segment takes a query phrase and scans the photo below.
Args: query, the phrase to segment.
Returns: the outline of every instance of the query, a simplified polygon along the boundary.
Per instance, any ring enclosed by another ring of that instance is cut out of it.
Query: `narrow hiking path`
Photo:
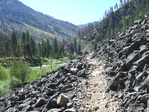
[[[82,107],[84,107],[85,112],[118,112],[119,104],[117,100],[113,97],[112,97],[105,93],[105,90],[108,82],[106,78],[106,76],[104,72],[104,68],[103,67],[104,65],[102,61],[98,61],[98,59],[96,58],[92,58],[91,60],[92,53],[86,55],[85,59],[91,66],[89,70],[88,71],[87,82],[87,87],[84,88],[80,86],[80,87],[77,92],[78,92],[78,103],[82,105]]]

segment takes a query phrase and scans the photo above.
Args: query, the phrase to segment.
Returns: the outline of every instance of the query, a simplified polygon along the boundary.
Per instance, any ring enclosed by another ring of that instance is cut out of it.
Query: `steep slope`
[[[93,44],[93,48],[96,49],[96,43],[102,43],[102,40],[107,39],[107,40],[111,38],[116,36],[117,34],[117,33],[121,32],[125,30],[131,25],[134,23],[132,22],[138,19],[144,18],[144,14],[148,13],[149,1],[147,0],[128,0],[126,3],[126,0],[120,0],[125,2],[119,7],[115,8],[113,7],[109,10],[105,12],[105,16],[96,27],[96,28],[89,33],[85,33],[85,35],[84,37],[82,36],[85,41],[87,40],[89,44]],[[82,32],[83,35],[85,29],[83,29]],[[89,26],[88,28],[90,28]]]
[[[115,37],[111,38],[110,40],[106,41],[100,46],[97,49],[95,55],[94,53],[94,57],[96,57],[100,60],[104,60],[105,66],[105,71],[108,77],[109,81],[106,91],[111,93],[111,95],[117,95],[117,99],[122,99],[121,103],[122,109],[123,107],[123,112],[138,112],[142,111],[145,112],[149,111],[149,59],[149,15],[147,18],[147,15],[145,19],[137,20],[134,23],[134,24],[125,31],[120,33]]]
[[[54,18],[36,11],[26,6],[17,0],[1,0],[0,3],[0,32],[7,34],[9,34],[14,30],[18,33],[20,33],[27,30],[31,32],[30,34],[35,38],[39,39],[43,37],[44,38],[62,37],[67,38],[71,38],[76,37],[77,27],[74,25],[70,23],[55,19]]]

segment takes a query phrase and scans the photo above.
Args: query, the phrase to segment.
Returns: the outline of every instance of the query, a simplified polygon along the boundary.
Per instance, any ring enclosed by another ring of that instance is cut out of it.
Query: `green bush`
[[[4,67],[0,66],[0,80],[7,80],[9,76],[9,73],[8,72]]]
[[[71,60],[75,59],[77,56],[76,55],[72,55],[70,54],[68,58]]]
[[[12,75],[9,81],[10,89],[15,89],[13,88],[20,84],[20,80],[17,78],[13,76]]]
[[[12,65],[10,67],[10,74],[12,79],[14,77],[20,80],[20,83],[24,83],[27,79],[29,74],[30,69],[29,68],[29,64],[27,62],[19,60],[20,61],[14,60],[16,61],[13,61]]]
[[[10,90],[10,84],[9,80],[4,80],[6,81],[2,80],[4,81],[0,81],[0,96],[2,96],[9,92]]]

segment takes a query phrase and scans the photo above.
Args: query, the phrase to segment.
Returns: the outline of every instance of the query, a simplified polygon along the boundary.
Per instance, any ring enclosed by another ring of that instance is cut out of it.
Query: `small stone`
[[[68,96],[67,96],[63,94],[59,95],[59,96],[57,100],[57,104],[59,105],[63,105],[67,104],[69,100]]]
[[[50,110],[46,112],[60,112],[62,110],[58,109],[50,109]]]
[[[73,104],[71,103],[67,103],[67,107],[70,108],[74,107],[73,106]]]
[[[107,103],[106,102],[105,108],[109,108],[109,104]]]
[[[20,109],[27,107],[27,104],[21,104],[17,107]]]
[[[149,109],[149,98],[147,101],[147,109]]]

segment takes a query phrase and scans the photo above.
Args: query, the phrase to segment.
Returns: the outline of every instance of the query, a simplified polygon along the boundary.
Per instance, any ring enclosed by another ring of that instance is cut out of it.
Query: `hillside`
[[[96,27],[92,30],[92,28],[89,26],[81,30],[80,36],[84,41],[82,42],[85,49],[83,50],[90,49],[96,49],[98,44],[102,43],[103,40],[107,40],[111,38],[116,36],[119,32],[121,32],[125,30],[132,25],[135,20],[139,19],[144,18],[144,14],[148,13],[149,1],[147,0],[128,0],[127,2],[124,0],[126,2],[122,2],[118,8],[118,6],[117,4],[109,9],[110,10],[105,11],[105,15],[103,18]],[[93,46],[91,47],[89,47],[85,45]],[[89,44],[83,44],[87,42]],[[90,28],[91,30],[89,30]]]
[[[42,13],[36,11],[21,3],[20,1],[16,0],[1,0],[0,3],[0,32],[7,35],[10,35],[14,29],[17,33],[18,34],[22,34],[23,30],[25,33],[27,29],[28,30],[32,37],[38,40],[42,38],[47,38],[51,39],[55,37],[59,38],[63,37],[64,38],[72,38],[76,37],[77,28],[78,27],[70,23],[56,19],[50,16],[42,14]]]

